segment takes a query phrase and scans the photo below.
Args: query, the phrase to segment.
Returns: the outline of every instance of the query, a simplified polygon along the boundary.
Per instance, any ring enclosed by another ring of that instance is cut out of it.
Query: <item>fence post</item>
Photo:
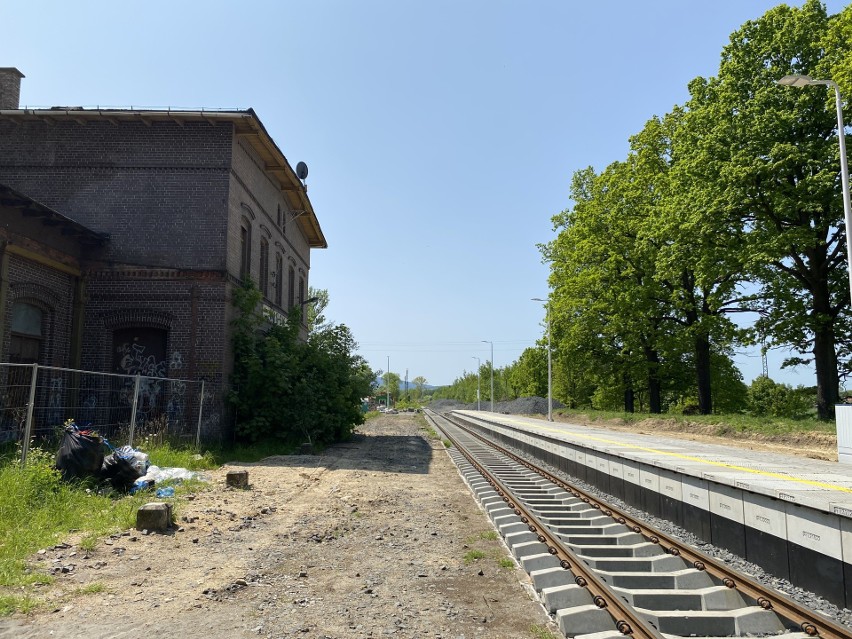
[[[141,382],[141,376],[138,372],[135,379],[134,394],[129,428],[128,445],[132,447],[135,428],[139,393]]]
[[[22,444],[21,465],[25,465],[28,452],[30,438],[32,430],[32,423],[36,391],[36,387],[38,367],[38,363],[33,363],[29,397],[27,409],[27,413],[24,431],[24,436]]]
[[[204,390],[205,382],[202,378],[201,385],[199,401],[199,409],[196,439],[195,446],[198,450],[200,443],[200,436],[202,421],[203,408]]]

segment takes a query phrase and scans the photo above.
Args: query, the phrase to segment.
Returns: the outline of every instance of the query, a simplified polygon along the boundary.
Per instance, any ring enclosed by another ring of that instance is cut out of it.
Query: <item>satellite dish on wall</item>
[[[308,167],[306,163],[299,161],[296,167],[296,174],[299,179],[304,181],[308,175]]]

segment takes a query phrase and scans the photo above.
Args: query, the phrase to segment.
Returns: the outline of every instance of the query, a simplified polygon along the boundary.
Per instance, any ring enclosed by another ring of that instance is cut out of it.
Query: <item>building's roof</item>
[[[85,108],[80,107],[53,107],[33,109],[0,110],[0,120],[6,119],[18,122],[39,121],[49,123],[67,121],[83,123],[95,120],[102,120],[117,124],[124,122],[142,122],[148,124],[155,122],[174,122],[181,125],[187,122],[206,122],[213,124],[222,121],[230,122],[234,125],[235,133],[245,138],[264,162],[267,173],[278,182],[280,188],[290,202],[298,223],[307,238],[310,248],[327,248],[327,243],[304,186],[282,152],[268,133],[253,109],[241,110],[200,110]]]
[[[39,218],[44,226],[57,227],[62,235],[73,236],[83,244],[92,245],[103,245],[109,240],[109,234],[96,232],[19,192],[5,185],[0,184],[0,208],[18,209],[24,217],[32,217]]]

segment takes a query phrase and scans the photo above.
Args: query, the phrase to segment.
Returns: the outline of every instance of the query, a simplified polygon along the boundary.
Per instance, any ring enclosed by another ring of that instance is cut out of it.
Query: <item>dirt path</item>
[[[528,579],[521,569],[499,565],[508,556],[438,441],[426,439],[420,416],[403,414],[372,419],[352,441],[326,451],[322,456],[272,457],[247,466],[251,487],[244,492],[223,487],[227,467],[215,472],[210,488],[178,506],[178,530],[168,535],[143,535],[134,529],[104,540],[89,555],[74,545],[46,550],[31,560],[41,568],[54,567],[59,573],[55,583],[39,595],[51,603],[39,612],[0,621],[0,637],[22,639],[55,637],[59,639],[269,637],[338,638],[347,637],[512,638],[539,637],[535,628],[549,623],[541,607],[529,597]],[[471,551],[480,551],[485,556],[472,560]]]

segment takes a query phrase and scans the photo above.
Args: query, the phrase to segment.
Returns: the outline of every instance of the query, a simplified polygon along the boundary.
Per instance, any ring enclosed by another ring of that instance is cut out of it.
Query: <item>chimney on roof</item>
[[[0,110],[18,110],[20,107],[19,101],[20,97],[20,82],[21,78],[25,77],[17,68],[11,67],[0,67]]]

